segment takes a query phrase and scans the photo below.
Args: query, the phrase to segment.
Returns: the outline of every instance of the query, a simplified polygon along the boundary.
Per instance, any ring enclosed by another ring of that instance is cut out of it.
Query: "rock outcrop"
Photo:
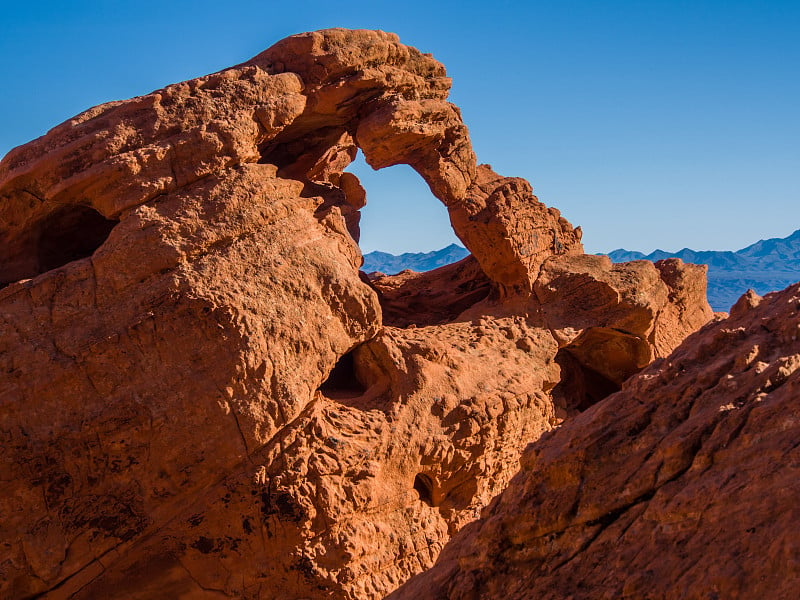
[[[737,251],[697,251],[685,248],[676,252],[668,252],[657,250],[647,255],[639,252],[620,249],[607,253],[612,260],[620,262],[642,259],[653,261],[676,257],[686,262],[708,265],[708,298],[713,310],[727,311],[746,290],[751,289],[761,294],[780,290],[800,280],[800,228],[785,238],[773,238],[759,241]]]
[[[442,553],[437,565],[389,597],[395,599],[594,598],[793,598],[797,595],[800,502],[800,283],[761,299],[751,293],[739,300],[729,319],[709,325],[686,340],[676,351],[627,381],[622,390],[542,437],[523,454],[521,472],[484,513],[481,520],[464,528]]]
[[[615,265],[582,255],[579,230],[537,200],[527,182],[478,166],[458,109],[446,101],[450,83],[441,64],[383,32],[330,30],[289,37],[244,64],[136,98],[95,107],[8,154],[0,164],[0,368],[4,489],[0,498],[0,596],[25,598],[379,598],[432,565],[450,537],[507,486],[525,445],[617,389],[624,379],[710,319],[703,271],[678,262]],[[402,162],[414,167],[448,208],[454,229],[474,257],[436,272],[370,281],[360,272],[359,212],[367,198],[356,177],[344,170],[360,150],[375,169]]]

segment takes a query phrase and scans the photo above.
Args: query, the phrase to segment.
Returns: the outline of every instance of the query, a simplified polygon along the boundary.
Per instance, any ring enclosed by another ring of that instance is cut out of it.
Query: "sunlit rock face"
[[[761,299],[752,293],[742,296],[729,319],[708,325],[685,340],[674,352],[626,381],[621,392],[595,405],[530,446],[522,456],[521,471],[476,522],[464,527],[443,551],[435,567],[410,581],[390,599],[611,598],[796,598],[800,544],[797,528],[800,510],[800,283]]]
[[[336,29],[291,36],[242,65],[129,100],[94,107],[8,154],[0,164],[0,384],[3,492],[0,498],[0,595],[5,597],[90,598],[381,598],[433,564],[444,544],[508,485],[525,445],[619,389],[621,383],[710,319],[703,270],[680,263],[614,265],[582,254],[580,231],[538,200],[526,180],[497,176],[487,165],[478,165],[458,108],[446,101],[450,84],[442,65],[387,33]],[[360,149],[375,169],[403,162],[414,167],[448,209],[454,229],[473,256],[435,272],[369,279],[360,273],[359,212],[367,198],[356,176],[344,171]]]

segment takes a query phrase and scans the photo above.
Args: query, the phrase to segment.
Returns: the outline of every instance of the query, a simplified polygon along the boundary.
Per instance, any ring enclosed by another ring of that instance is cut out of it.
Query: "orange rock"
[[[608,257],[600,255],[577,255],[552,258],[545,262],[534,289],[546,322],[562,345],[570,344],[586,327],[599,326],[610,328],[645,339],[652,346],[655,356],[664,356],[670,353],[682,339],[712,318],[712,312],[705,299],[705,266],[684,264],[678,259],[669,259],[655,264],[643,260],[613,265]]]
[[[469,320],[469,315],[463,315],[464,312],[487,298],[492,293],[491,282],[483,273],[474,257],[469,256],[460,261],[425,273],[418,273],[408,270],[393,276],[378,274],[372,277],[369,283],[378,292],[383,313],[383,322],[388,325],[404,327],[411,325],[435,325],[460,320]],[[478,310],[478,316],[484,311]]]
[[[540,439],[524,453],[521,471],[476,522],[464,528],[444,549],[435,567],[388,596],[392,599],[546,598],[795,598],[800,547],[796,524],[800,516],[798,464],[800,456],[800,283],[695,333],[671,354],[627,381],[622,390]]]
[[[523,179],[502,177],[495,174],[488,165],[481,165],[464,201],[456,204],[448,204],[451,221],[456,232],[478,261],[486,275],[498,285],[501,295],[511,295],[529,293],[543,262],[554,255],[582,253],[580,228],[574,229],[555,209],[546,207],[533,195],[531,185]]]
[[[4,492],[0,498],[0,596],[97,597],[379,598],[434,563],[442,546],[508,484],[524,446],[605,396],[654,355],[662,355],[711,316],[702,294],[705,272],[676,262],[616,266],[581,254],[580,231],[538,201],[525,180],[501,177],[477,163],[458,109],[446,101],[450,83],[441,64],[385,33],[335,29],[289,37],[246,63],[134,99],[97,106],[6,155],[0,170],[0,341]],[[368,279],[359,272],[358,221],[366,196],[355,175],[343,172],[360,148],[376,168],[404,161],[415,168],[450,211],[453,227],[475,257],[430,273]]]

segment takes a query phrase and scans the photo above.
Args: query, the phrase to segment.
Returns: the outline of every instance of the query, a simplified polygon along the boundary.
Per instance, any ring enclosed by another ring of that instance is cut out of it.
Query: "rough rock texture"
[[[520,598],[796,598],[800,567],[800,502],[800,283],[763,299],[748,293],[736,305],[730,319],[711,324],[689,338],[673,353],[628,381],[620,391],[540,439],[524,453],[521,472],[476,523],[464,528],[442,553],[437,566],[410,582],[390,598]]]
[[[645,260],[613,265],[607,256],[587,255],[565,255],[549,258],[544,264],[533,288],[545,321],[561,348],[558,359],[562,369],[562,383],[554,394],[558,404],[566,409],[587,407],[608,394],[618,390],[623,381],[640,370],[655,358],[665,356],[683,339],[711,316],[705,297],[705,265],[685,265],[678,259],[669,259],[653,264]]]
[[[441,64],[383,32],[330,30],[289,37],[245,64],[126,101],[97,106],[8,154],[0,164],[0,294],[0,439],[4,450],[0,504],[0,596],[25,598],[378,598],[432,564],[446,541],[506,486],[527,443],[617,388],[625,374],[664,353],[712,316],[701,295],[705,274],[675,261],[665,267],[595,264],[581,253],[580,232],[534,197],[529,184],[478,167],[458,109],[446,101],[450,83]],[[343,171],[360,148],[372,166],[411,163],[450,211],[453,227],[475,258],[424,276],[404,274],[371,282],[359,272],[358,211],[367,198],[356,177]],[[563,298],[581,311],[561,310]]]
[[[379,274],[371,278],[370,283],[378,292],[383,312],[383,323],[403,328],[412,325],[433,325],[453,321],[466,310],[489,296],[492,292],[491,282],[484,274],[474,257],[469,256],[459,262],[431,271],[419,273],[410,270],[406,270],[394,276]]]
[[[600,255],[579,255],[550,258],[544,265],[535,285],[535,291],[547,323],[560,343],[572,344],[587,328],[602,326],[638,336],[647,342],[656,356],[665,356],[684,338],[709,319],[708,307],[703,300],[705,292],[704,278],[707,268],[703,265],[685,265],[678,259],[669,259],[655,263],[642,260],[613,265],[608,257]]]
[[[554,255],[582,253],[580,228],[573,229],[556,209],[547,207],[534,196],[530,184],[523,179],[497,176],[488,165],[480,165],[463,202],[448,205],[451,222],[460,238],[477,259],[483,270],[498,286],[503,294],[528,292],[538,276],[540,267],[545,260]]]

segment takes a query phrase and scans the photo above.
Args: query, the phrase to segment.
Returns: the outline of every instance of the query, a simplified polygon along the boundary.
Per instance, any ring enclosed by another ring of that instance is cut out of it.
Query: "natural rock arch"
[[[0,261],[11,284],[0,291],[0,397],[4,398],[5,495],[0,500],[2,549],[0,594],[28,598],[56,589],[67,597],[106,597],[127,586],[143,595],[216,593],[239,598],[304,597],[378,598],[433,562],[452,533],[474,518],[509,481],[523,446],[574,413],[556,404],[551,392],[560,379],[559,347],[591,363],[590,347],[579,348],[593,329],[634,337],[655,356],[663,355],[712,315],[704,300],[704,271],[678,263],[613,265],[606,259],[581,255],[580,232],[536,200],[525,180],[501,177],[476,161],[457,108],[446,101],[450,83],[441,64],[384,32],[336,30],[291,36],[244,64],[129,100],[94,107],[8,154],[0,163]],[[373,283],[392,303],[396,327],[383,321],[377,293],[359,277],[361,256],[353,236],[363,195],[356,178],[342,171],[359,147],[375,168],[404,161],[420,173],[448,209],[454,229],[475,259],[408,281]],[[66,207],[119,224],[91,256],[40,274],[31,235]],[[427,304],[432,319],[416,323],[389,289],[423,284],[439,290],[464,284],[462,304]],[[364,397],[328,398],[320,388],[349,352]],[[414,480],[423,472],[432,505],[420,501]]]
[[[174,85],[128,102],[111,103],[90,110],[52,130],[46,143],[32,143],[11,152],[0,169],[4,203],[1,216],[11,223],[2,261],[7,265],[29,250],[23,243],[30,228],[60,206],[88,203],[107,219],[115,219],[136,206],[223,169],[253,162],[276,164],[278,176],[302,181],[305,195],[322,197],[319,214],[336,206],[357,239],[357,219],[354,214],[366,200],[356,177],[343,171],[360,147],[368,163],[376,169],[401,163],[410,165],[425,179],[434,195],[446,205],[455,231],[492,281],[504,290],[530,288],[542,261],[552,254],[581,252],[580,232],[536,200],[525,180],[496,176],[487,165],[478,167],[460,111],[446,100],[450,84],[443,67],[432,58],[400,44],[392,33],[329,30],[289,37],[244,64],[197,80]],[[31,194],[47,201],[22,209]],[[217,102],[223,95],[231,101]]]

